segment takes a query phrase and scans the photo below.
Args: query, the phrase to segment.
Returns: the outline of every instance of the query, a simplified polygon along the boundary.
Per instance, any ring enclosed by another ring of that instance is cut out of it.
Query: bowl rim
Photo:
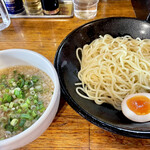
[[[141,138],[145,138],[146,139],[150,138],[150,131],[145,131],[133,130],[127,129],[113,125],[110,124],[100,120],[90,114],[75,102],[75,101],[67,91],[60,76],[59,66],[58,61],[59,63],[59,57],[63,47],[65,44],[66,40],[70,38],[73,34],[82,28],[88,25],[105,20],[117,19],[130,20],[135,20],[141,22],[143,22],[150,25],[147,21],[146,23],[146,21],[131,17],[107,17],[109,18],[96,19],[98,20],[91,21],[84,24],[76,28],[72,31],[63,39],[58,48],[56,53],[54,61],[54,65],[58,74],[59,79],[62,92],[63,95],[68,104],[80,115],[87,120],[93,124],[99,127],[104,129],[105,130],[118,134],[129,137]]]
[[[56,71],[53,65],[52,64],[47,58],[40,54],[31,50],[23,49],[5,49],[0,51],[0,56],[3,53],[12,53],[12,52],[14,53],[18,52],[27,53],[31,55],[35,55],[39,57],[41,59],[46,63],[48,64],[48,65],[51,69],[52,70],[55,77],[55,83],[54,92],[51,100],[49,104],[48,105],[48,106],[40,118],[28,128],[20,133],[9,138],[2,140],[0,140],[0,145],[2,146],[10,144],[16,142],[14,141],[18,141],[21,138],[23,138],[27,136],[31,131],[36,129],[44,120],[44,119],[48,117],[49,113],[47,112],[51,112],[54,106],[55,106],[56,100],[58,97],[58,93],[60,92],[60,88],[58,76]]]

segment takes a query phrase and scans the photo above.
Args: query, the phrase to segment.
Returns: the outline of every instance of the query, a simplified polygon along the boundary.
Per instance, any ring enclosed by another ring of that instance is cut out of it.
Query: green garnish
[[[23,127],[26,121],[26,119],[21,119],[19,125],[21,127]]]
[[[23,93],[21,89],[20,88],[16,88],[14,91],[15,96],[18,98],[23,98]]]
[[[12,100],[12,96],[6,93],[3,95],[3,101],[2,99],[3,103],[7,102],[11,102]]]
[[[18,119],[13,119],[10,123],[10,125],[14,126],[18,123]]]
[[[32,76],[32,80],[34,84],[35,83],[39,80],[39,77],[37,76]]]
[[[17,86],[21,88],[23,87],[25,82],[24,83],[24,79],[20,78],[17,82]]]
[[[5,125],[6,132],[7,131],[13,132],[14,131],[14,127],[12,125],[9,124]]]
[[[22,114],[19,116],[23,119],[31,119],[31,116],[28,114]]]
[[[4,127],[6,131],[13,132],[13,133],[21,130],[22,131],[29,127],[32,123],[33,120],[37,120],[41,115],[46,108],[45,108],[44,104],[40,99],[38,96],[39,92],[41,95],[41,91],[43,91],[42,83],[39,76],[32,76],[21,74],[19,74],[15,69],[13,72],[12,78],[8,78],[8,76],[4,74],[0,78],[0,93],[1,91],[0,100],[0,111],[2,111],[7,116],[0,118],[0,125]]]

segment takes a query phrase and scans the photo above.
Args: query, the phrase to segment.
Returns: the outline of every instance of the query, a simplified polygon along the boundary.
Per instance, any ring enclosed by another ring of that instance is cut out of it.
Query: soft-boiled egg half
[[[150,121],[150,93],[138,93],[136,94],[132,94],[126,97],[122,102],[121,106],[123,114],[129,119],[136,122],[145,122]]]

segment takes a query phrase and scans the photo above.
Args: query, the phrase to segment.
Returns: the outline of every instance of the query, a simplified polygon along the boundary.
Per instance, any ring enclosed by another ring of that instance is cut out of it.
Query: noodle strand
[[[150,40],[146,39],[142,40],[139,38],[133,39],[132,37],[128,36],[114,38],[107,34],[103,36],[100,35],[98,39],[95,39],[92,43],[84,45],[84,48],[77,48],[76,53],[77,58],[80,64],[80,70],[78,73],[78,77],[81,83],[76,83],[76,92],[82,97],[86,99],[95,101],[96,104],[100,105],[103,103],[108,103],[114,106],[117,110],[121,110],[121,102],[127,95],[135,93],[144,92],[150,92]],[[79,56],[82,55],[82,58]]]

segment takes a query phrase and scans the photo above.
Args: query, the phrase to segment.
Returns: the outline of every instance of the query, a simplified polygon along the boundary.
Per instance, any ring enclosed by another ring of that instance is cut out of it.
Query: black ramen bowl
[[[79,81],[77,74],[80,68],[79,62],[76,57],[76,49],[79,47],[83,47],[83,45],[88,44],[101,35],[109,34],[114,37],[128,35],[132,36],[134,38],[138,37],[142,39],[146,38],[150,38],[150,25],[148,22],[140,20],[133,18],[128,18],[116,17],[114,18],[107,18],[93,21],[83,25],[73,31],[64,39],[60,45],[56,54],[55,60],[54,64],[59,77],[60,82],[61,86],[65,99],[71,107],[83,117],[92,123],[106,130],[122,135],[131,137],[142,138],[150,138],[150,122],[142,123],[136,123],[129,120],[122,114],[122,112],[115,109],[110,105],[108,104],[97,105],[94,101],[90,101],[85,99],[81,97],[76,93],[75,88],[76,88],[75,83]]]

